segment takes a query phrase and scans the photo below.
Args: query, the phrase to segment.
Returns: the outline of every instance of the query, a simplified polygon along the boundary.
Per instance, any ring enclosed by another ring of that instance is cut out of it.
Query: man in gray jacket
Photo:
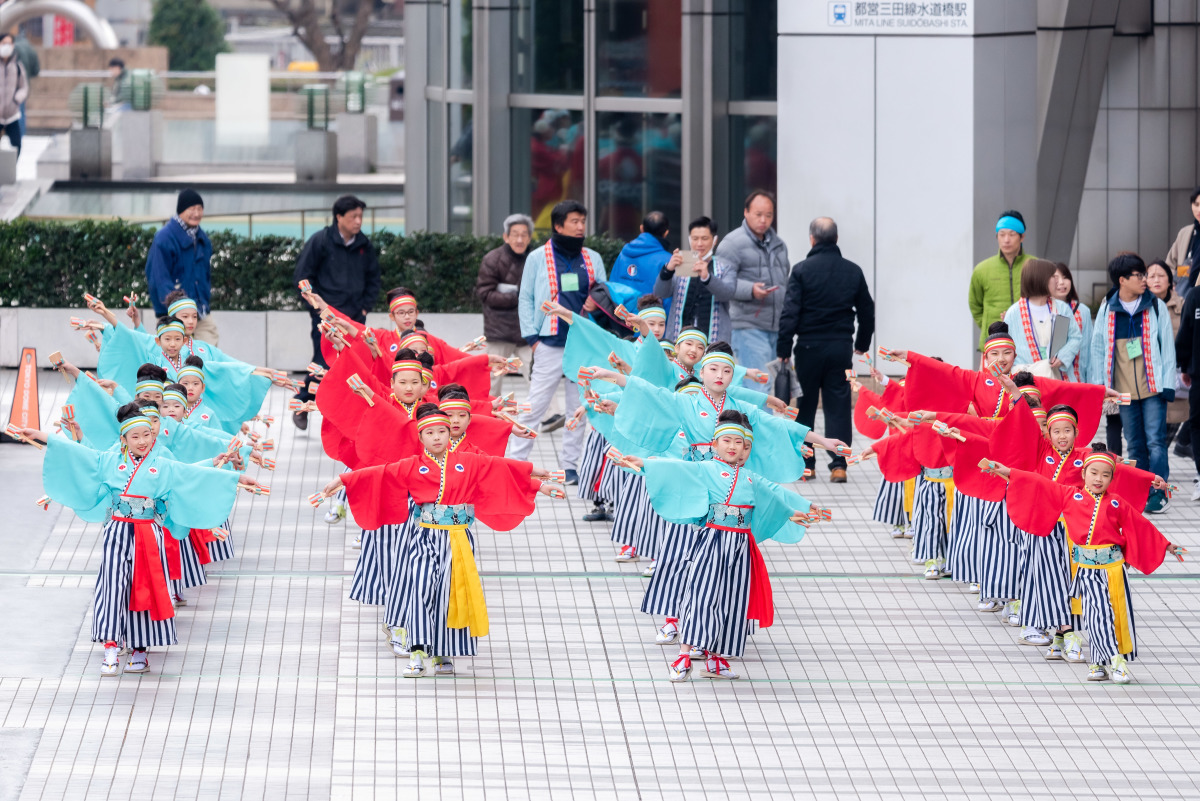
[[[724,273],[715,275],[710,283],[710,291],[718,298],[726,292],[732,293],[729,309],[732,328],[730,340],[737,362],[747,368],[765,371],[768,363],[775,358],[775,348],[790,265],[786,245],[772,229],[775,213],[775,197],[765,190],[755,190],[745,199],[743,224],[730,233],[717,247],[716,256],[729,267]],[[763,392],[768,391],[765,385],[745,381],[747,387]]]

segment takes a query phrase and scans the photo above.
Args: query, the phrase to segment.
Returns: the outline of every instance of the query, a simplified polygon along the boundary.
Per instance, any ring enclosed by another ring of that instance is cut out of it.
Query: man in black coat
[[[1195,386],[1200,373],[1200,290],[1196,287],[1200,278],[1200,265],[1194,264],[1189,274],[1190,285],[1181,314],[1180,324],[1175,341],[1176,363],[1181,372],[1181,385],[1188,389],[1189,419],[1184,425],[1190,427],[1193,440],[1193,457],[1198,474],[1200,474],[1200,387]],[[1194,483],[1192,501],[1200,500],[1200,483]]]
[[[777,342],[777,355],[785,365],[794,353],[796,372],[803,394],[799,402],[797,421],[811,428],[815,421],[819,392],[825,417],[825,436],[850,443],[852,435],[851,391],[844,372],[852,367],[853,353],[867,353],[874,331],[874,305],[861,267],[841,256],[836,223],[831,218],[819,217],[810,224],[810,250],[805,259],[793,267],[786,291]],[[846,482],[846,459],[842,456],[831,452],[831,482]],[[810,470],[815,464],[815,457],[807,460]]]
[[[376,252],[368,239],[361,231],[365,203],[351,194],[337,198],[333,207],[334,223],[314,234],[306,243],[297,260],[294,273],[294,284],[307,279],[311,284],[313,291],[332,307],[356,322],[365,323],[367,313],[376,306],[381,286],[381,276]],[[320,312],[310,308],[313,362],[328,367],[321,353]],[[307,426],[307,412],[294,412],[292,421],[303,431]],[[306,384],[297,398],[306,402],[316,397]]]

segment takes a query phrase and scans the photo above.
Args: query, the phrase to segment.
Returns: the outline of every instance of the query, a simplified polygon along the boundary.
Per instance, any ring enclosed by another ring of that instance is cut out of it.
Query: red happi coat
[[[471,355],[450,345],[441,339],[425,332],[436,364],[447,364]],[[385,358],[389,357],[393,359],[399,348],[400,333],[393,328],[383,329],[373,328],[379,347]],[[321,343],[322,353],[330,365],[339,357],[329,341],[323,338]],[[351,319],[329,305],[330,310],[341,319],[349,323],[354,327],[357,341],[365,325]]]

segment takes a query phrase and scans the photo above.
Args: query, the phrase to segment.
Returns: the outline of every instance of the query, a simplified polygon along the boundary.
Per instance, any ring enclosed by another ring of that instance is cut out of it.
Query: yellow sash
[[[1129,608],[1125,590],[1124,559],[1110,564],[1097,566],[1073,563],[1072,577],[1077,569],[1105,570],[1108,575],[1109,600],[1113,610],[1115,631],[1119,654],[1131,654],[1133,649],[1129,620]],[[1082,598],[1072,598],[1072,613],[1082,614]]]
[[[446,530],[449,534],[451,550],[451,578],[447,619],[447,627],[456,629],[469,628],[471,637],[484,637],[489,633],[489,620],[481,583],[473,553],[466,531],[467,525],[451,526],[421,523],[422,528]]]
[[[903,482],[904,496],[904,509],[907,515],[911,518],[913,511],[915,487],[915,479],[909,479]]]

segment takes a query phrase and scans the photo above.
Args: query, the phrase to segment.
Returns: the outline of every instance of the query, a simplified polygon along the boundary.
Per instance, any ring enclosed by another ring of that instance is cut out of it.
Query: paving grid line
[[[87,619],[62,679],[0,679],[2,724],[44,728],[23,797],[37,798],[144,785],[180,798],[261,795],[391,797],[402,787],[396,772],[416,780],[419,791],[456,791],[463,796],[630,797],[635,776],[645,798],[736,792],[751,797],[789,797],[801,788],[814,797],[1029,797],[1046,792],[1044,779],[1024,776],[1019,765],[1057,764],[1063,784],[1105,798],[1136,792],[1144,798],[1197,796],[1196,777],[1181,767],[1200,758],[1195,721],[1196,596],[1185,565],[1168,564],[1163,575],[1134,581],[1142,658],[1134,667],[1140,683],[1128,688],[1084,684],[1075,666],[1048,665],[1031,649],[1011,645],[1012,630],[974,612],[965,593],[951,585],[906,577],[905,547],[867,521],[875,481],[854,473],[845,488],[810,483],[801,492],[835,507],[836,525],[815,528],[798,547],[763,548],[778,582],[778,625],[754,636],[740,683],[667,684],[663,649],[646,643],[654,624],[635,611],[645,580],[604,567],[614,550],[603,527],[575,523],[584,505],[539,503],[537,516],[511,534],[481,533],[481,554],[494,631],[461,679],[412,682],[397,678],[399,661],[382,651],[377,612],[345,600],[354,558],[348,526],[326,527],[301,499],[337,471],[320,454],[314,438],[284,429],[272,497],[241,497],[234,518],[239,554],[181,614],[181,645],[154,657],[155,676],[102,681],[95,675],[96,649],[87,640]],[[89,587],[97,531],[63,513],[36,566],[44,573],[6,577],[37,586]],[[1154,521],[1185,544],[1199,516],[1177,496],[1174,511]],[[1086,768],[1098,738],[1130,769],[1117,776]],[[1056,722],[1059,708],[1114,716],[1074,729]],[[114,752],[113,733],[146,733],[136,751]],[[625,737],[613,741],[603,714],[619,708]],[[534,458],[552,465],[553,434],[540,440]],[[598,650],[606,658],[559,659],[570,649]],[[336,758],[347,739],[361,746],[346,763]],[[436,720],[436,737],[407,737]],[[282,414],[283,393],[273,393],[268,403]],[[661,753],[673,744],[673,764],[663,768]],[[43,372],[43,396],[56,377]],[[554,675],[528,669],[549,664]]]

